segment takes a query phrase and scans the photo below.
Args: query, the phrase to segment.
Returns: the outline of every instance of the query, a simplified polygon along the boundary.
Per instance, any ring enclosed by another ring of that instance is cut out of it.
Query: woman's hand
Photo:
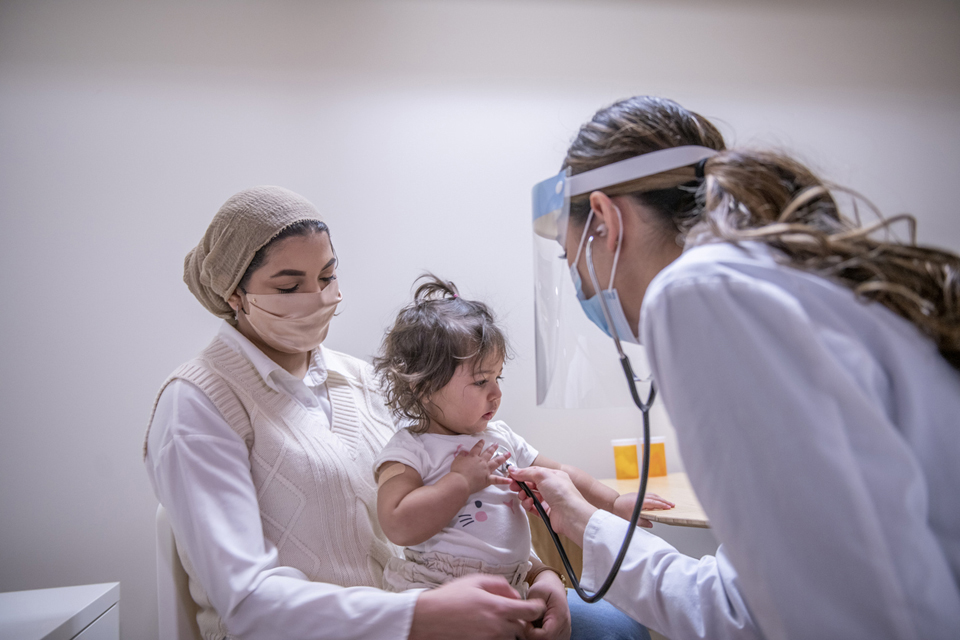
[[[459,640],[513,640],[524,635],[530,627],[530,623],[545,615],[547,606],[542,599],[522,600],[514,589],[500,576],[476,574],[449,582],[438,588],[420,593],[415,607],[409,640],[446,640],[454,636]]]
[[[518,496],[525,509],[532,512],[536,510],[531,499],[515,481],[523,481],[537,496],[550,519],[552,528],[557,532],[565,535],[582,547],[585,527],[590,518],[598,509],[589,503],[579,492],[566,472],[542,467],[531,467],[520,469],[511,467],[510,474],[513,481],[510,486],[511,490],[518,492]]]
[[[528,591],[527,600],[540,599],[545,603],[546,607],[540,628],[529,627],[524,638],[528,640],[569,640],[571,633],[571,617],[567,600],[566,590],[557,574],[550,570],[539,573]]]
[[[630,520],[632,516],[638,493],[623,494],[614,501],[613,513],[624,520]],[[653,493],[648,492],[645,497],[642,510],[662,510],[674,508],[675,504]],[[648,520],[640,517],[639,525],[646,528],[652,528],[652,523]]]
[[[457,473],[466,480],[470,496],[492,484],[508,484],[509,480],[497,474],[496,471],[510,456],[509,452],[502,455],[494,455],[500,446],[495,443],[485,450],[483,448],[484,440],[480,439],[470,450],[462,450],[457,453],[451,467],[451,473]]]

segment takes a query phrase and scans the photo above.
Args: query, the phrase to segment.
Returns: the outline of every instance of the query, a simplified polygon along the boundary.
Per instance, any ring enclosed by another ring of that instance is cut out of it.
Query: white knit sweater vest
[[[376,512],[377,489],[371,472],[375,458],[396,429],[379,393],[368,363],[325,348],[323,353],[328,369],[327,387],[332,408],[332,428],[320,428],[291,396],[270,389],[250,362],[218,337],[195,359],[177,368],[160,390],[175,379],[187,380],[201,389],[248,447],[253,481],[256,488],[265,538],[277,546],[280,564],[301,570],[310,580],[344,586],[381,586],[383,568],[391,556],[399,556],[399,549],[389,542],[380,528]],[[190,592],[200,608],[198,621],[205,640],[218,640],[228,635],[195,575],[189,558],[180,557],[190,578]]]

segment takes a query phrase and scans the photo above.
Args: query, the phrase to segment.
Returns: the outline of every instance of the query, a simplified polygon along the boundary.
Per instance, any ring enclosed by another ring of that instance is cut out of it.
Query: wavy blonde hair
[[[850,191],[824,182],[800,162],[780,152],[726,149],[721,133],[708,120],[667,99],[643,96],[623,100],[598,111],[591,121],[582,126],[563,164],[576,174],[634,156],[674,146],[699,145],[719,151],[701,167],[703,178],[698,178],[692,165],[603,190],[610,196],[627,195],[657,213],[665,231],[675,233],[686,246],[718,241],[760,241],[778,250],[785,264],[825,277],[849,287],[862,300],[878,303],[910,321],[934,341],[943,357],[960,371],[960,257],[948,251],[915,244],[915,219],[906,213],[863,227],[855,203],[865,199]],[[571,218],[582,226],[590,209],[585,195],[571,203]],[[853,196],[855,219],[843,216],[834,195],[843,192]],[[911,236],[907,242],[890,239],[891,224],[906,222]]]

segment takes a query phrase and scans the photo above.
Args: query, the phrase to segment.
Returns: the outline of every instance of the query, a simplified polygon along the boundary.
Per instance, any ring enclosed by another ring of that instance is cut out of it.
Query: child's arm
[[[469,496],[491,484],[509,484],[509,479],[493,474],[507,456],[494,456],[498,444],[483,450],[484,441],[480,439],[470,451],[462,451],[457,454],[449,472],[433,485],[424,485],[420,474],[413,468],[398,462],[386,462],[377,471],[378,479],[383,472],[387,474],[378,491],[378,517],[381,527],[388,539],[400,546],[412,546],[422,543],[440,532],[466,504]],[[398,465],[403,469],[394,469],[394,465]]]
[[[621,495],[615,490],[607,486],[595,479],[587,473],[575,467],[557,462],[542,455],[538,455],[531,466],[537,466],[554,469],[561,470],[568,474],[579,492],[589,503],[598,508],[612,513],[628,521],[632,515],[637,496],[635,493]],[[655,494],[647,492],[643,506],[645,510],[671,509],[676,505]]]

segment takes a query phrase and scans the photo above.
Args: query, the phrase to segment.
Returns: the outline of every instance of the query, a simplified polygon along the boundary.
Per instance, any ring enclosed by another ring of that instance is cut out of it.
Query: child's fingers
[[[482,449],[483,451],[484,440],[480,438],[471,449],[469,453],[471,455],[477,456],[481,455]]]
[[[662,509],[675,508],[676,504],[654,493],[646,493],[644,501],[644,508]],[[659,504],[665,506],[659,506],[647,507],[648,504]]]
[[[484,459],[489,460],[493,458],[499,448],[499,444],[495,443],[486,448],[481,455]]]
[[[676,505],[672,502],[665,499],[655,494],[649,494],[644,497],[643,510],[661,510],[674,508]]]
[[[488,478],[491,485],[510,485],[510,480],[498,474],[489,474]]]
[[[665,500],[653,500],[645,499],[643,505],[643,510],[666,510],[674,508],[675,504],[672,503]]]
[[[498,468],[506,462],[510,457],[509,451],[508,453],[494,457],[488,463],[490,469],[493,470]]]

